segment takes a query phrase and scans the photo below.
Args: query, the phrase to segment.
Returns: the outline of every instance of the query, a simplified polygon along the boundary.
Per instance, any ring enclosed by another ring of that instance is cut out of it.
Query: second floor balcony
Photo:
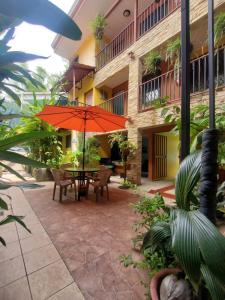
[[[140,112],[154,108],[158,106],[166,105],[168,101],[169,103],[177,101],[181,99],[181,73],[179,69],[174,69],[161,75],[144,82],[139,85],[139,112]],[[201,93],[207,92],[208,88],[209,81],[208,68],[208,54],[207,54],[191,61],[190,75],[191,83],[191,96],[197,95]],[[221,48],[215,51],[215,84],[217,89],[220,88],[225,87],[225,48]]]
[[[119,115],[125,116],[127,115],[128,103],[128,91],[126,91],[121,93],[106,101],[99,105],[102,108],[109,112]]]
[[[96,55],[96,69],[99,70],[132,45],[136,41],[152,29],[180,6],[181,2],[180,0],[161,0],[157,1],[151,1],[151,3],[148,7],[143,9],[139,14],[137,9],[135,14],[135,8],[133,15],[133,20],[128,24],[124,27],[120,33],[113,37],[109,43]],[[144,4],[139,1],[141,6],[146,6],[146,1]]]

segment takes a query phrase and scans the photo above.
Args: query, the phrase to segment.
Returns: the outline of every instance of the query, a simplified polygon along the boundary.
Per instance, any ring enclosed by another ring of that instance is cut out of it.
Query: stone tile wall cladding
[[[181,8],[179,8],[175,11],[138,40],[126,50],[97,72],[95,76],[95,85],[98,86],[103,85],[104,81],[123,69],[127,66],[129,66],[129,77],[128,100],[128,113],[129,121],[127,124],[128,138],[137,145],[138,148],[136,156],[132,161],[131,168],[128,175],[129,179],[138,184],[141,184],[141,146],[142,140],[141,129],[144,128],[164,124],[164,121],[161,117],[161,109],[152,110],[139,113],[138,110],[138,88],[141,81],[142,73],[142,64],[140,58],[152,50],[165,43],[170,39],[176,36],[180,32],[181,24]],[[192,24],[207,16],[208,5],[207,0],[191,0],[191,7],[190,22]],[[208,100],[208,95],[206,93],[192,97],[192,105],[195,105],[196,100],[201,103]],[[217,10],[220,6],[225,4],[225,0],[215,0],[215,7]],[[217,92],[217,98],[221,99],[225,93],[223,89]],[[129,52],[134,52],[134,59],[130,58]]]

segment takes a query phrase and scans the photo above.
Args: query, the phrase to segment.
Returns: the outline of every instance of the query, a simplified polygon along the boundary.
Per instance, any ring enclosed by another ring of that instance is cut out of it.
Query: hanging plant
[[[159,52],[155,51],[151,51],[144,59],[143,63],[144,67],[144,74],[150,74],[154,75],[157,74],[158,71],[161,71],[161,56]]]
[[[107,25],[105,17],[101,15],[97,15],[95,19],[93,20],[91,24],[93,31],[94,37],[95,35],[96,40],[101,41],[103,39],[104,35],[104,30],[106,25]]]
[[[169,43],[166,50],[166,60],[169,64],[170,65],[174,65],[174,68],[178,68],[180,66],[181,56],[181,40],[179,36],[177,39]]]
[[[225,36],[225,12],[223,12],[219,14],[216,18],[214,30],[215,32],[215,43],[218,47],[218,45],[223,37]]]
[[[180,78],[180,74],[181,56],[181,40],[179,36],[177,39],[169,43],[166,50],[166,61],[168,62],[169,66],[173,66],[174,68],[174,75],[175,79],[179,85]]]

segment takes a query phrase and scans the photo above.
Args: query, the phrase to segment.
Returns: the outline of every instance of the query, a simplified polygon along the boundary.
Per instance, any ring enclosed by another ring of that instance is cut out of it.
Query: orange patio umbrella
[[[84,168],[85,146],[85,136],[86,132],[106,132],[118,130],[125,129],[125,125],[127,118],[108,112],[98,106],[64,106],[46,105],[42,112],[38,113],[36,116],[42,120],[58,128],[60,128],[79,131],[84,133],[83,158],[83,170]]]

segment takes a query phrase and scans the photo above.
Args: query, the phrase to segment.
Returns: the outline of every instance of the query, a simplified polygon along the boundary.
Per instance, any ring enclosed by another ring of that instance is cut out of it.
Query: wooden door
[[[167,137],[162,135],[156,134],[154,134],[153,137],[153,144],[154,142],[153,149],[153,180],[158,180],[166,177],[167,175]]]

